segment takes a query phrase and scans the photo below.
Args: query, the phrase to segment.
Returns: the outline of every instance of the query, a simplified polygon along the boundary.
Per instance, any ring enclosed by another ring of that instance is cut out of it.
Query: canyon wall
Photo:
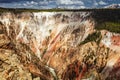
[[[116,79],[119,79],[120,71],[119,67],[120,51],[120,34],[118,33],[111,32],[107,30],[95,30],[96,22],[93,16],[92,17],[93,13],[92,11],[86,11],[74,12],[70,11],[71,12],[25,12],[17,13],[9,12],[1,13],[0,16],[0,65],[1,63],[0,70],[0,79],[3,80],[58,80],[94,80],[98,79],[103,80],[113,79],[116,75]]]

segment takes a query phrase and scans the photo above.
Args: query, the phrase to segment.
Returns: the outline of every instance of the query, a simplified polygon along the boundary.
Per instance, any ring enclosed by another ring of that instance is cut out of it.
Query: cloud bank
[[[44,9],[59,8],[66,8],[73,9],[88,8],[98,8],[106,6],[112,4],[117,4],[119,3],[120,5],[120,0],[0,0],[0,7],[16,8],[31,8],[40,9]]]

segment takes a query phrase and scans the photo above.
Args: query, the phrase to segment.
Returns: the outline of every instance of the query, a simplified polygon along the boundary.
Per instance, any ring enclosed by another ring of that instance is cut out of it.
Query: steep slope
[[[62,80],[80,80],[89,79],[94,80],[98,79],[102,80],[113,79],[115,75],[116,76],[116,78],[119,78],[118,74],[119,76],[119,62],[120,54],[119,56],[120,48],[120,34],[118,33],[110,32],[106,30],[101,30],[97,28],[96,27],[100,24],[96,24],[98,17],[97,17],[95,12],[89,11],[74,12],[70,12],[29,12],[15,13],[11,12],[1,13],[0,16],[0,65],[1,63],[0,70],[0,78],[3,80],[9,80],[7,79],[14,80],[19,79],[28,80],[26,79],[33,80],[37,79],[40,80]],[[109,74],[109,72],[114,72],[117,74]],[[116,73],[115,71],[117,67],[118,71]],[[101,22],[102,19],[99,18]]]

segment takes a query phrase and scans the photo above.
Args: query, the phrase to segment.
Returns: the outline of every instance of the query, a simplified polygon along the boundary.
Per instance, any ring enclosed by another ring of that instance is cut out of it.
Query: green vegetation
[[[120,21],[118,22],[104,22],[100,24],[99,22],[98,25],[96,25],[95,29],[100,30],[107,30],[111,32],[120,33]]]
[[[84,44],[88,42],[94,41],[98,43],[96,44],[99,44],[102,37],[101,34],[101,32],[95,32],[93,33],[88,35],[88,36],[84,41],[80,43],[80,45]]]
[[[113,9],[109,10],[103,10],[105,9],[101,10],[93,11],[92,16],[95,20],[96,22],[96,24],[95,29],[100,30],[106,30],[117,33],[120,33],[120,10],[119,9],[117,10]]]
[[[48,9],[34,9],[20,8],[0,8],[0,12],[9,12],[7,11],[12,12],[55,12],[68,11],[91,11],[91,9],[77,9],[79,10],[75,9],[62,9],[58,8]]]
[[[59,8],[47,9],[36,9],[22,8],[4,8],[0,7],[0,12],[9,12],[7,11],[12,12],[56,12],[69,11],[77,12],[80,11],[91,11],[96,12],[103,11],[101,12],[108,11],[119,11],[120,9],[119,8],[115,9],[106,9],[108,8],[104,9],[63,9]]]

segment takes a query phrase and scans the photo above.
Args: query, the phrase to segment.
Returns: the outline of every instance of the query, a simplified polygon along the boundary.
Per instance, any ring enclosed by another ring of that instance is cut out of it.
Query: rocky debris
[[[103,46],[99,47],[96,43],[92,42],[91,42],[89,43],[88,43],[82,46],[81,47],[79,51],[79,55],[77,52],[76,54],[74,53],[73,57],[76,56],[82,56],[80,57],[76,57],[72,60],[74,60],[74,62],[70,62],[68,66],[67,64],[66,67],[68,69],[64,69],[66,70],[63,75],[64,75],[63,79],[68,80],[66,79],[70,79],[72,78],[72,80],[79,78],[78,80],[83,78],[85,79],[90,77],[90,76],[88,77],[87,75],[90,75],[92,70],[93,70],[98,74],[100,74],[102,70],[106,65],[108,57],[109,50]],[[96,76],[95,78],[99,78],[98,77],[100,78],[100,76]],[[75,75],[77,76],[72,76],[74,77],[70,76],[74,74]],[[73,67],[77,66],[76,67],[76,68]],[[76,72],[77,71],[79,72]]]
[[[113,67],[113,68],[110,72],[108,77],[107,78],[108,80],[117,79],[117,80],[120,79],[120,75],[119,77],[120,73],[120,68],[119,70],[120,64],[120,58],[119,58]]]
[[[112,33],[104,30],[101,31],[103,37],[102,42],[102,43],[114,51],[115,51],[119,52],[120,50],[120,44],[119,46],[120,42],[120,39],[119,41],[120,37],[120,34],[116,33]]]
[[[15,40],[6,35],[6,31],[0,34],[0,80],[49,80],[51,78],[52,80],[52,76],[50,72],[49,73],[49,68],[45,68],[47,67],[42,63],[40,61],[38,57],[36,56],[35,55],[27,45],[22,43],[18,42]],[[4,26],[2,25],[0,27],[1,28]]]

